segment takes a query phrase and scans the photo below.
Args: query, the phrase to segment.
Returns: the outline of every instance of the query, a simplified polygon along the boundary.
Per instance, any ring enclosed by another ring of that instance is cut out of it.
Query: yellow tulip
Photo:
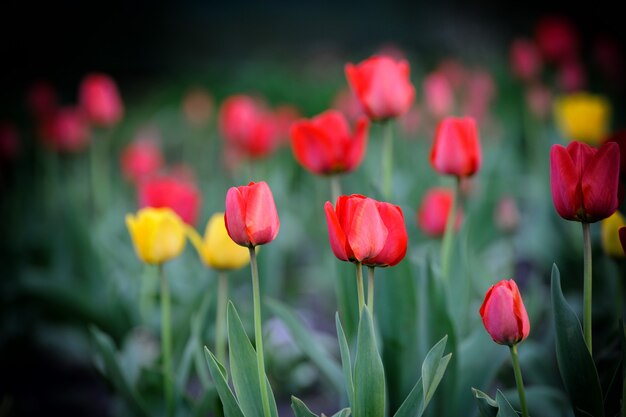
[[[605,137],[609,130],[611,107],[607,99],[602,96],[585,93],[575,93],[561,97],[556,100],[555,107],[556,122],[563,136],[570,140],[575,140],[587,143],[593,145],[598,145]]]
[[[249,249],[238,245],[230,238],[227,232],[224,219],[224,213],[216,213],[208,221],[203,239],[192,227],[187,227],[187,233],[191,241],[203,262],[208,266],[216,269],[225,270],[242,268],[249,263]]]
[[[622,214],[617,211],[614,214],[601,222],[601,240],[603,249],[608,256],[619,257],[625,257],[625,255],[620,242],[619,235],[619,231],[620,227],[626,226],[626,220]]]
[[[186,242],[185,235],[185,228],[184,224],[180,218],[175,212],[168,208],[145,208],[138,211],[136,215],[128,214],[126,217],[126,223],[130,234],[138,257],[144,262],[150,264],[160,264],[178,256],[183,251]]]

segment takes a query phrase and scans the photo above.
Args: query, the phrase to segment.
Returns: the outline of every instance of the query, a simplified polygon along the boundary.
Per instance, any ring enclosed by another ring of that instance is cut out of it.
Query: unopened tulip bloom
[[[510,53],[510,58],[511,70],[515,76],[524,81],[528,81],[534,79],[540,73],[542,64],[540,55],[537,47],[531,40],[519,38],[515,40],[511,46]]]
[[[473,118],[467,117],[461,118],[449,117],[442,120],[438,125],[430,155],[430,161],[432,166],[438,173],[446,175],[454,175],[458,177],[463,177],[470,176],[476,173],[480,167],[481,163],[481,150],[476,122]]]
[[[141,183],[138,188],[139,207],[152,207],[157,208],[164,207],[168,207],[178,214],[185,223],[192,225],[196,223],[201,203],[201,195],[196,187],[192,182],[180,179],[173,176],[159,176],[147,180]]]
[[[280,224],[272,192],[266,182],[262,181],[257,183],[252,182],[246,186],[232,187],[228,190],[226,198],[226,209],[224,217],[227,231],[232,240],[239,245],[250,248],[268,243],[275,239],[280,228]]]
[[[124,110],[122,101],[116,84],[112,78],[108,75],[95,73],[87,76],[83,79],[80,88],[80,100],[81,106],[90,121],[97,126],[108,127],[114,126],[121,120]]]
[[[557,124],[562,134],[566,139],[580,141],[591,144],[599,144],[605,137],[608,132],[610,122],[611,108],[609,102],[602,96],[594,95],[586,93],[577,93],[564,96],[556,100],[555,105],[555,113]]]
[[[291,139],[292,149],[297,161],[308,170],[314,174],[325,175],[352,171],[360,164],[365,154],[369,122],[364,118],[360,119],[353,134],[345,118],[339,111],[329,110],[310,120],[301,120],[294,123],[291,128]]]
[[[192,227],[187,227],[188,235],[203,262],[209,267],[220,270],[230,270],[239,269],[247,265],[250,259],[248,250],[234,242],[228,234],[225,224],[224,217],[224,213],[216,213],[208,220],[203,238]]]
[[[176,257],[181,253],[185,246],[186,241],[184,224],[175,212],[168,208],[145,208],[138,211],[136,215],[129,214],[126,218],[126,223],[134,245],[137,256],[144,262],[150,264],[161,264]]]
[[[515,281],[511,280],[503,280],[492,286],[487,292],[484,300],[480,309],[480,313],[485,328],[489,334],[496,343],[510,346],[518,343],[524,340],[528,336],[530,328],[528,316],[519,291]]]
[[[163,165],[163,157],[160,149],[155,141],[147,139],[140,139],[131,143],[122,151],[121,162],[122,173],[126,179],[137,184],[146,179],[156,174]]]
[[[441,73],[437,72],[433,72],[425,78],[423,83],[424,99],[426,105],[431,114],[437,118],[440,118],[446,116],[451,113],[454,105],[454,95],[450,84],[445,76]]]
[[[385,56],[374,56],[356,65],[348,63],[345,68],[345,73],[351,88],[357,96],[367,115],[373,120],[384,120],[400,116],[408,111],[415,99],[415,90],[409,79],[410,71],[408,62],[404,60],[397,61]]]
[[[445,188],[431,188],[425,195],[417,214],[417,221],[419,226],[425,234],[434,237],[440,237],[444,235],[445,230],[448,217],[453,204],[453,191]],[[460,228],[462,221],[462,213],[460,210],[457,214],[455,224],[455,231]]]
[[[622,214],[617,210],[615,213],[601,222],[601,236],[602,248],[607,255],[614,257],[624,257],[625,255],[622,246],[620,242],[619,229],[626,226],[626,220]]]
[[[618,188],[620,155],[618,145],[612,142],[606,143],[599,150],[580,142],[571,142],[566,148],[561,145],[553,145],[550,155],[551,189],[555,209],[563,219],[591,223],[607,218],[614,213],[618,206]]]
[[[562,62],[563,60],[571,58],[577,54],[578,50],[578,36],[571,22],[564,18],[555,16],[553,17],[547,17],[542,19],[537,26],[535,35],[536,41],[542,54],[547,61],[554,62]]]
[[[89,144],[91,135],[89,127],[83,113],[79,110],[73,107],[65,107],[56,111],[48,118],[42,121],[41,132],[43,137],[44,143],[54,150],[63,153],[75,153],[85,150]]]

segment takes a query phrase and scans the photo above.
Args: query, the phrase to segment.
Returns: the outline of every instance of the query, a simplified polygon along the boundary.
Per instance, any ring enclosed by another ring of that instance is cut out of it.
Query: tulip
[[[141,183],[138,188],[138,198],[140,207],[152,207],[157,208],[164,207],[168,207],[178,214],[185,223],[192,225],[196,223],[199,210],[201,203],[201,196],[195,185],[191,182],[172,176],[161,176],[152,178]]]
[[[360,119],[354,132],[351,133],[344,115],[334,110],[329,110],[310,120],[303,119],[294,123],[291,128],[291,142],[294,155],[297,161],[310,172],[320,175],[328,175],[337,173],[350,172],[356,168],[362,161],[365,154],[369,122],[364,118]]]
[[[555,113],[557,124],[563,136],[570,140],[582,141],[591,144],[599,144],[606,135],[609,129],[611,108],[609,103],[604,97],[585,93],[577,93],[564,96],[556,100],[555,105]]]
[[[107,75],[95,73],[87,76],[83,79],[80,88],[80,103],[88,118],[93,124],[104,127],[111,127],[117,124],[121,120],[124,111],[123,104],[117,86],[112,78]]]
[[[428,235],[434,237],[439,237],[443,236],[446,229],[446,225],[453,203],[453,191],[443,188],[431,188],[425,195],[417,214],[417,222],[422,231]],[[462,224],[462,213],[460,210],[457,215],[454,227],[457,232]]]
[[[407,112],[415,98],[415,90],[409,79],[410,68],[408,62],[404,60],[397,61],[385,56],[374,56],[356,65],[348,63],[345,68],[345,73],[351,88],[357,96],[367,115],[373,120],[383,120],[397,117]]]
[[[585,88],[586,82],[586,75],[584,67],[578,59],[571,59],[560,64],[557,77],[559,86],[564,90],[568,92],[575,92]]]
[[[138,139],[128,145],[123,151],[121,157],[121,166],[124,177],[133,183],[138,184],[144,180],[156,174],[163,165],[163,157],[160,149],[155,141],[148,139]]]
[[[209,220],[206,226],[204,237],[201,237],[192,227],[187,227],[187,234],[198,253],[202,261],[209,267],[220,270],[230,270],[239,269],[247,265],[250,261],[248,250],[234,242],[228,234],[225,224],[224,217],[224,213],[215,213]]]
[[[236,244],[250,248],[268,243],[275,239],[280,228],[280,224],[273,196],[271,190],[266,182],[262,181],[257,183],[251,182],[248,186],[231,187],[227,193],[226,200],[225,223],[228,234]]]
[[[575,29],[569,20],[559,17],[546,17],[539,22],[536,29],[535,37],[540,50],[545,59],[552,62],[560,62],[576,55],[578,50],[578,37]]]
[[[528,413],[522,376],[516,345],[528,337],[530,326],[529,319],[516,283],[512,280],[502,280],[488,290],[479,311],[486,330],[496,343],[509,346],[513,364],[514,371],[523,417],[528,417]]]
[[[510,55],[510,59],[511,69],[514,75],[520,79],[525,81],[529,81],[537,77],[540,73],[542,64],[540,55],[536,45],[531,40],[519,38],[515,40],[511,46]]]
[[[161,264],[178,256],[183,250],[185,246],[185,228],[183,223],[177,214],[169,208],[145,208],[139,210],[136,215],[127,214],[126,223],[134,245],[137,256],[144,262],[150,264]]]
[[[448,115],[452,111],[454,104],[454,95],[450,84],[445,76],[441,73],[433,72],[424,79],[423,86],[425,103],[431,114],[437,118],[440,118]]]
[[[566,148],[561,145],[553,145],[550,155],[551,188],[554,204],[557,212],[563,219],[589,223],[593,223],[608,217],[615,212],[618,206],[618,186],[620,157],[618,145],[612,142],[604,144],[600,149],[596,149],[586,144],[579,142],[571,142]]]
[[[44,142],[51,148],[56,151],[64,153],[76,153],[84,150],[89,144],[91,133],[82,112],[75,108],[71,107],[58,109],[49,119],[42,120],[41,130]]]
[[[481,163],[481,150],[476,123],[473,118],[466,117],[462,118],[448,117],[443,120],[438,124],[432,149],[430,155],[430,162],[434,169],[441,174],[454,175],[458,177],[470,176],[476,173],[480,167]]]
[[[606,219],[601,222],[601,236],[602,248],[606,254],[612,257],[624,257],[625,255],[620,239],[619,230],[626,226],[626,220],[622,214],[618,211],[617,211]]]

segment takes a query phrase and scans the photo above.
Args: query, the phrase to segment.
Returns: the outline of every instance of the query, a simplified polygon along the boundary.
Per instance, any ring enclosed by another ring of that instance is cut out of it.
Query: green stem
[[[218,271],[218,287],[217,302],[216,325],[216,350],[217,358],[222,364],[226,364],[226,333],[225,329],[226,317],[226,312],[228,297],[228,281],[226,273],[223,271]]]
[[[334,205],[341,194],[341,186],[338,175],[331,175],[330,178],[331,192],[333,200],[332,201]]]
[[[383,179],[383,195],[385,199],[389,200],[392,196],[393,159],[393,126],[391,121],[386,121],[383,126],[384,131],[382,159]]]
[[[457,207],[460,194],[460,178],[456,176],[456,182],[455,187],[453,190],[452,204],[448,216],[444,235],[442,243],[441,256],[441,267],[443,280],[447,283],[449,280],[450,256],[451,256],[454,233],[457,215]]]
[[[584,336],[589,352],[592,353],[592,255],[591,246],[590,223],[582,223],[583,232],[584,254],[584,314],[583,318]]]
[[[374,283],[375,271],[375,267],[371,266],[368,266],[368,300],[367,305],[370,311],[373,315],[374,307],[374,295],[375,289],[374,291],[375,286]]]
[[[168,417],[174,416],[174,396],[173,387],[172,362],[171,316],[170,307],[171,303],[170,299],[169,286],[164,271],[163,264],[159,264],[159,273],[161,285],[161,326],[163,365],[163,381],[166,400],[167,412]]]
[[[254,247],[250,247],[250,262],[252,275],[253,291],[254,319],[255,334],[257,361],[257,369],[262,402],[265,417],[270,417],[270,411],[269,400],[267,390],[264,361],[261,317],[260,290],[256,253]]]
[[[357,280],[358,300],[358,311],[360,316],[362,310],[365,303],[363,280],[362,267],[361,263],[356,263],[356,276]]]
[[[98,135],[94,135],[90,148],[91,182],[91,191],[93,212],[98,213],[109,200],[108,162],[108,144],[109,138]]]
[[[510,346],[510,351],[512,359],[515,377],[523,417],[529,417],[527,406],[523,381],[517,350],[517,345]]]

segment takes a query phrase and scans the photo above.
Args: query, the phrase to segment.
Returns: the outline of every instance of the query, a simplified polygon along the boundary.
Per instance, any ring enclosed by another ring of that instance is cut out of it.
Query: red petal
[[[248,194],[246,203],[245,224],[250,241],[253,246],[265,244],[274,240],[279,230],[280,224],[275,204],[271,190],[266,182],[261,181],[248,187]]]
[[[296,160],[304,167],[315,174],[326,174],[332,171],[334,164],[335,148],[330,137],[324,132],[307,121],[301,121],[293,124],[291,129],[292,149]]]
[[[393,266],[399,263],[406,255],[408,238],[403,214],[401,208],[392,204],[384,202],[377,202],[376,206],[387,230],[388,234],[383,249],[374,257],[362,263],[373,266]]]
[[[553,145],[550,152],[550,169],[551,189],[554,205],[556,210],[560,216],[568,220],[578,220],[577,213],[582,207],[582,195],[579,189],[579,177],[577,174],[577,169],[567,149],[560,145]]]
[[[583,204],[586,216],[585,221],[594,222],[607,218],[617,210],[619,204],[618,197],[619,172],[620,164],[619,146],[616,143],[610,142],[602,146],[586,165],[582,177],[581,185],[582,185]]]
[[[330,244],[334,254],[339,259],[345,261],[350,261],[353,256],[348,250],[349,248],[345,234],[339,223],[336,213],[331,203],[327,201],[324,206],[324,208],[326,215],[328,230]]]
[[[245,222],[245,218],[246,202],[239,189],[240,188],[232,187],[228,191],[226,197],[226,208],[224,218],[227,231],[232,240],[236,243],[242,246],[250,246],[250,240],[247,233]]]
[[[369,198],[362,199],[358,198],[357,202],[351,204],[350,209],[351,213],[350,218],[350,223],[348,228],[344,228],[347,232],[347,239],[356,259],[360,261],[376,256],[383,249],[388,233],[387,229],[384,224],[378,211],[375,201]]]

